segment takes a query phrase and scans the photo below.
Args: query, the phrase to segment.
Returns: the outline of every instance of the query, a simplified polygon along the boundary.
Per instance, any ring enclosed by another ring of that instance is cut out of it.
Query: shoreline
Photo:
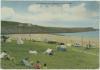
[[[95,44],[98,48],[99,46],[99,39],[89,39],[84,37],[80,37],[68,36],[57,35],[51,34],[10,34],[7,36],[11,37],[8,39],[14,40],[18,40],[16,39],[20,38],[24,40],[30,40],[43,41],[48,40],[46,41],[51,41],[62,42],[66,44],[67,44],[70,43],[68,44],[78,43],[82,44],[84,47],[85,45],[90,43],[91,44]]]

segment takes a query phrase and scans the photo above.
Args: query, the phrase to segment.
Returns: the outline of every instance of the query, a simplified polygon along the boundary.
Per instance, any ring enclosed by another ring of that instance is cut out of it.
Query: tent
[[[73,45],[71,43],[67,43],[67,46],[70,47]]]
[[[17,44],[24,44],[24,41],[20,38],[17,39]]]
[[[5,41],[8,43],[12,42],[11,38],[10,38]]]

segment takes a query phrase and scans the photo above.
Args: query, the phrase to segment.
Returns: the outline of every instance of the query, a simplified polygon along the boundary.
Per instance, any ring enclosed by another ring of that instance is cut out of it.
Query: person
[[[49,55],[54,55],[54,51],[52,49],[51,52],[50,51]]]
[[[91,44],[87,44],[86,49],[90,49],[91,48]]]
[[[8,60],[12,60],[13,62],[14,58],[14,57],[9,56],[11,55],[6,55],[6,59]]]
[[[37,55],[39,53],[35,50],[29,50],[29,54],[32,54]]]
[[[27,66],[28,67],[32,67],[31,63],[28,61],[28,58],[25,58],[21,60],[21,64]]]
[[[15,58],[10,56],[7,52],[8,51],[3,51],[0,55],[0,57],[1,59],[10,60],[14,62],[15,64]]]
[[[73,46],[77,47],[81,47],[82,46],[78,43],[74,43],[76,44]]]
[[[47,65],[46,62],[43,66],[43,69],[47,69]]]
[[[56,47],[57,50],[60,50],[60,45],[59,43]]]
[[[36,69],[41,69],[41,66],[40,61],[37,61],[36,64],[35,64],[32,66]]]
[[[6,51],[4,51],[0,54],[0,58],[4,58],[8,55]]]
[[[56,50],[65,51],[66,51],[66,47],[64,43],[60,43],[56,48],[58,49]]]
[[[45,53],[49,55],[53,55],[54,53],[53,49],[49,48],[43,53]]]
[[[4,35],[1,37],[4,43],[6,43],[6,41],[9,37],[5,35]]]

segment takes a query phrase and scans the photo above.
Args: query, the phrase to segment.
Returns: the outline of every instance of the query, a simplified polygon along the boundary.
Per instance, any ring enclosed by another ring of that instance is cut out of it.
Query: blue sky
[[[19,22],[32,24],[44,26],[59,27],[93,27],[98,28],[99,22],[98,23],[99,17],[99,4],[100,2],[92,1],[66,1],[66,4],[61,4],[61,2],[57,1],[55,3],[59,2],[58,3],[60,4],[52,4],[55,2],[43,1],[40,2],[39,0],[38,2],[32,1],[4,1],[2,0],[1,5],[1,10],[2,20],[12,21],[16,21]],[[62,3],[64,3],[63,0]],[[41,3],[42,3],[44,4],[39,4]],[[37,2],[38,4],[36,4]],[[50,4],[47,4],[48,3]]]

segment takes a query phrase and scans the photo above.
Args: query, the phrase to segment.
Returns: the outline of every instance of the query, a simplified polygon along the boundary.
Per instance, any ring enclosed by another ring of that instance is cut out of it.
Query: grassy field
[[[13,61],[5,60],[1,60],[1,67],[4,69],[26,69],[29,67],[26,67],[20,64],[21,59],[26,58],[24,57],[29,57],[29,60],[34,63],[38,60],[40,61],[42,65],[45,63],[47,63],[48,68],[51,69],[95,69],[99,68],[99,48],[93,48],[86,50],[85,48],[81,47],[80,48],[76,47],[67,47],[67,51],[65,52],[58,51],[55,49],[56,45],[57,44],[50,44],[42,42],[39,42],[25,41],[26,42],[22,45],[18,45],[17,46],[16,41],[12,41],[14,42],[2,44],[1,51],[6,50],[11,56],[15,57],[16,63],[11,62]],[[54,49],[55,53],[53,56],[49,56],[42,53],[43,52],[48,48],[48,47]],[[27,52],[31,49],[36,50],[40,53],[37,55],[30,54]]]

